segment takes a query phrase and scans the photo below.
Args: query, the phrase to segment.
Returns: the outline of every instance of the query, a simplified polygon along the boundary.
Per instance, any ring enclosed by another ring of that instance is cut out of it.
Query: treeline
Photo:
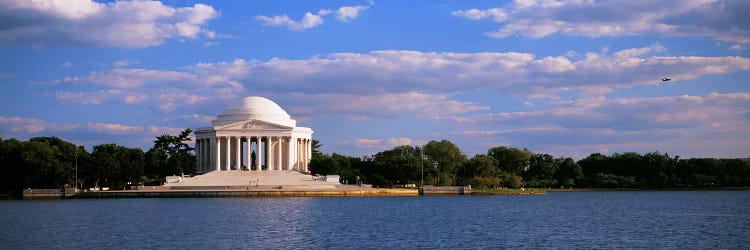
[[[560,158],[523,149],[502,146],[489,149],[487,153],[468,158],[451,141],[429,141],[424,147],[398,146],[367,157],[355,157],[336,154],[323,154],[317,149],[322,145],[313,140],[313,154],[309,169],[315,174],[338,174],[344,182],[351,184],[360,182],[382,187],[417,185],[423,180],[424,185],[471,185],[478,188],[561,187],[596,188],[679,188],[702,187],[750,187],[750,159],[682,159],[655,152],[642,155],[637,153],[616,153],[608,156],[596,153],[578,161],[566,157]],[[93,147],[90,153],[84,147],[53,137],[36,137],[26,141],[0,139],[0,192],[6,193],[13,192],[17,193],[26,188],[59,188],[64,186],[84,188],[101,187],[120,189],[139,184],[158,185],[169,175],[195,175],[194,149],[187,144],[192,129],[186,129],[178,135],[162,135],[157,137],[152,148],[145,152],[139,148],[130,148],[115,144],[102,144]]]
[[[115,144],[103,144],[94,146],[90,153],[83,146],[79,146],[55,137],[38,137],[32,138],[27,141],[20,141],[16,139],[0,139],[0,193],[17,193],[26,188],[49,188],[72,187],[76,186],[84,189],[94,187],[109,187],[113,189],[122,189],[131,185],[144,184],[159,184],[167,175],[195,175],[195,157],[192,148],[186,142],[190,140],[189,136],[192,130],[187,128],[178,135],[162,135],[157,137],[152,148],[145,152],[139,148],[130,148]]]
[[[578,161],[565,157],[560,158],[547,154],[535,153],[528,150],[502,146],[490,148],[486,154],[479,154],[469,158],[462,154],[457,146],[448,140],[428,142],[424,147],[400,146],[380,152],[370,157],[361,158],[341,155],[335,153],[328,155],[315,151],[309,169],[316,174],[337,174],[348,183],[360,181],[382,187],[400,186],[410,184],[418,185],[423,178],[425,185],[471,185],[478,188],[562,187],[593,188],[685,188],[708,187],[750,187],[750,161],[746,159],[682,159],[657,152],[647,153],[643,155],[636,153],[616,153],[609,156],[596,153]]]

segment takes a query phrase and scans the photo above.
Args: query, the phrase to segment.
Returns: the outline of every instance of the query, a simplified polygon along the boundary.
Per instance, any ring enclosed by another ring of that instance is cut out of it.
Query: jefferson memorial
[[[289,114],[273,101],[262,97],[253,96],[243,98],[220,113],[216,119],[212,121],[210,127],[199,128],[195,130],[196,141],[195,148],[197,163],[196,167],[199,174],[213,172],[250,171],[254,172],[261,171],[271,172],[283,170],[301,172],[307,172],[311,157],[312,135],[313,131],[309,127],[296,127],[296,120],[292,119]]]

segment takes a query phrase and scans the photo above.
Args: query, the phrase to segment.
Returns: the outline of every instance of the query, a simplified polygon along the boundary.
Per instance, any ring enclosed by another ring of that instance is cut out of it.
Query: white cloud
[[[87,122],[86,125],[87,128],[100,132],[114,134],[121,134],[136,133],[144,131],[144,128],[140,126],[131,126],[119,124],[111,123],[101,123]]]
[[[130,66],[139,64],[140,62],[136,60],[120,60],[113,63],[112,62],[112,66],[116,68],[120,68]]]
[[[469,102],[451,100],[447,94],[429,94],[414,92],[390,93],[366,95],[350,94],[302,94],[298,93],[279,98],[288,98],[292,100],[304,100],[304,104],[299,102],[295,104],[308,108],[294,110],[301,114],[322,114],[345,115],[351,119],[359,121],[387,117],[396,117],[406,115],[414,115],[430,119],[438,119],[442,116],[468,113],[488,110],[488,107]]]
[[[269,26],[283,26],[290,30],[299,31],[316,27],[324,24],[324,20],[323,17],[329,15],[335,15],[337,20],[341,22],[348,22],[358,17],[362,11],[366,10],[370,6],[343,6],[336,10],[322,9],[315,14],[307,12],[300,21],[296,21],[286,15],[265,16],[261,15],[256,17],[257,20],[261,21],[262,25]]]
[[[0,116],[0,131],[6,131],[17,132],[21,131],[29,133],[36,133],[45,130],[45,124],[43,120],[39,119],[28,118],[16,117],[8,117]]]
[[[100,104],[104,101],[115,97],[121,94],[122,92],[118,90],[111,90],[101,90],[90,92],[77,92],[59,91],[55,92],[55,98],[60,101],[64,103],[94,104]]]
[[[220,42],[218,41],[208,41],[210,42],[206,42],[204,45],[204,47],[212,47],[220,44]]]
[[[69,68],[73,65],[71,64],[73,63],[67,62],[60,65],[60,66],[65,68]]]
[[[21,0],[14,1],[8,0],[3,3],[7,9],[33,10],[51,15],[56,17],[68,19],[84,19],[91,16],[99,15],[106,7],[104,4],[86,0],[82,0],[64,1],[60,0],[40,1],[19,1]]]
[[[0,131],[9,131],[22,134],[40,134],[46,132],[58,132],[73,131],[73,130],[81,132],[95,132],[107,134],[120,134],[137,133],[145,131],[144,127],[138,126],[133,126],[114,123],[88,122],[80,124],[65,124],[49,123],[41,119],[17,117],[6,117],[0,116]]]
[[[564,89],[577,89],[583,91],[598,90],[592,93],[641,85],[659,84],[662,77],[668,76],[675,81],[693,79],[708,74],[720,74],[750,69],[750,59],[741,57],[658,56],[664,49],[658,44],[649,47],[623,50],[610,54],[586,53],[583,58],[570,59],[561,56],[537,58],[532,54],[511,52],[505,53],[446,53],[407,51],[374,51],[367,53],[340,53],[300,60],[275,59],[247,63],[244,68],[247,76],[238,76],[243,84],[252,85],[254,89],[271,89],[284,92],[343,92],[360,94],[378,92],[389,92],[394,93],[421,90],[444,92],[492,89],[515,95],[547,94]]]
[[[357,18],[361,12],[370,7],[366,6],[343,6],[345,7],[340,7],[336,12],[335,11],[337,20],[344,22],[347,22]]]
[[[208,100],[207,97],[175,91],[173,92],[168,92],[162,93],[157,96],[160,102],[159,109],[164,112],[169,112],[174,111],[177,106],[181,104],[194,105],[202,103]]]
[[[148,130],[151,134],[158,135],[168,134],[171,135],[177,135],[185,129],[183,128],[170,127],[158,126],[150,126],[149,125]]]
[[[131,104],[140,103],[146,100],[147,100],[148,96],[144,94],[132,94],[130,95],[126,95],[124,99],[125,103]]]
[[[403,137],[397,137],[399,138],[375,139],[366,139],[360,138],[354,140],[354,144],[359,147],[366,148],[372,148],[384,150],[393,148],[397,146],[408,145],[416,146],[420,146],[426,144],[426,141],[422,140],[417,140],[409,138]]]
[[[747,114],[750,106],[750,93],[711,93],[701,96],[685,96],[650,98],[627,98],[607,99],[603,97],[589,98],[582,98],[568,104],[557,105],[545,110],[529,112],[512,112],[464,116],[453,120],[452,126],[457,128],[454,134],[489,143],[500,142],[532,148],[539,151],[566,155],[579,156],[583,153],[600,152],[604,149],[611,151],[634,151],[644,152],[658,150],[664,150],[690,156],[706,156],[719,155],[736,157],[747,153],[746,148],[737,146],[750,144],[747,140],[739,139],[749,137],[750,118]],[[708,152],[716,149],[723,152]],[[709,143],[705,138],[711,138]]]
[[[161,45],[168,39],[179,38],[197,38],[202,34],[211,37],[214,32],[204,28],[206,23],[220,14],[209,5],[197,4],[191,7],[177,7],[167,6],[158,1],[118,1],[106,3],[95,2],[91,0],[47,1],[6,0],[0,7],[0,16],[7,25],[0,30],[0,43],[15,44],[30,44],[36,46],[89,46],[112,47],[147,47]]]
[[[371,120],[372,118],[368,116],[362,115],[352,115],[351,117],[350,115],[350,120],[355,121],[364,121]]]
[[[490,8],[492,9],[482,10],[477,9],[461,10],[455,11],[450,14],[462,17],[473,20],[478,20],[488,18],[492,18],[496,22],[502,22],[508,19],[507,14],[504,9],[496,8]]]
[[[736,51],[741,51],[745,49],[745,47],[743,45],[739,44],[735,44],[729,47],[731,48],[728,49]]]
[[[62,83],[94,84],[119,88],[136,88],[148,83],[179,82],[192,82],[196,80],[194,75],[182,72],[174,71],[135,69],[131,69],[115,68],[108,72],[91,72],[89,76],[81,77],[69,77],[53,82],[57,84]]]
[[[400,51],[374,51],[367,53],[336,53],[321,57],[294,60],[275,58],[264,61],[238,59],[228,62],[202,63],[173,70],[160,70],[129,68],[120,68],[52,81],[52,85],[66,89],[56,92],[56,98],[64,102],[98,104],[108,101],[119,101],[130,104],[144,103],[164,112],[173,112],[183,107],[196,107],[210,103],[215,104],[247,95],[267,94],[278,100],[286,100],[294,107],[310,106],[318,108],[302,110],[297,114],[307,116],[320,112],[340,115],[356,119],[391,117],[395,114],[406,114],[433,119],[459,114],[485,111],[489,108],[481,104],[456,100],[451,95],[459,92],[491,90],[532,99],[551,98],[564,91],[577,93],[582,96],[597,96],[620,89],[643,85],[659,85],[662,77],[671,77],[673,84],[711,74],[725,74],[750,69],[750,58],[735,57],[661,56],[667,49],[657,44],[643,48],[634,48],[608,53],[586,53],[579,57],[550,56],[538,58],[532,54],[512,52],[502,53],[467,53]],[[87,90],[75,92],[70,88],[81,88]]]
[[[146,149],[152,146],[155,136],[166,134],[176,135],[185,128],[156,125],[146,126],[120,124],[116,123],[100,122],[60,123],[51,123],[42,119],[18,117],[10,117],[0,116],[0,136],[3,139],[15,138],[21,140],[27,140],[32,137],[41,136],[56,136],[76,144],[89,147],[105,143],[115,143],[130,147],[140,147]]]
[[[322,25],[324,21],[320,15],[317,15],[307,12],[301,21],[295,21],[290,18],[286,15],[269,17],[265,16],[257,16],[256,18],[261,21],[263,25],[270,26],[286,26],[290,30],[298,31],[307,29]]]
[[[694,1],[517,1],[502,8],[492,8],[484,10],[474,9],[453,11],[452,15],[474,20],[491,18],[502,26],[497,30],[485,33],[490,37],[501,38],[516,35],[537,38],[548,36],[556,33],[570,35],[592,37],[634,35],[686,36],[709,37],[716,40],[743,43],[750,43],[750,25],[744,23],[745,10],[750,6],[747,1],[736,1],[696,0]]]
[[[426,141],[422,140],[415,140],[410,138],[400,137],[398,138],[391,138],[387,139],[386,143],[390,148],[398,146],[406,145],[419,146],[426,144]]]
[[[380,140],[374,139],[355,139],[355,144],[360,147],[381,147],[382,145],[381,146]]]

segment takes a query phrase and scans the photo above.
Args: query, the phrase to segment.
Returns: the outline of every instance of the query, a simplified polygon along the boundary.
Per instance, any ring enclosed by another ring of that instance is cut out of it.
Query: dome
[[[281,108],[278,104],[266,98],[257,96],[252,96],[250,97],[246,97],[230,106],[218,115],[217,119],[212,121],[212,126],[221,126],[253,119],[264,121],[290,127],[296,127],[296,121],[291,118],[288,113]]]

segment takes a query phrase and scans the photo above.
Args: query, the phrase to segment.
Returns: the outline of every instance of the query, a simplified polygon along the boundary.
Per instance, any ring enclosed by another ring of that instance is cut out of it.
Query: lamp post
[[[421,175],[420,188],[424,187],[423,186],[424,176],[424,164],[427,159],[427,157],[428,156],[424,155],[424,151],[423,147],[420,151],[421,159],[422,157],[421,171]]]
[[[78,189],[78,177],[77,175],[78,171],[77,167],[78,167],[77,163],[78,153],[78,145],[76,145],[75,158],[75,184],[76,188],[75,189],[77,193]]]

